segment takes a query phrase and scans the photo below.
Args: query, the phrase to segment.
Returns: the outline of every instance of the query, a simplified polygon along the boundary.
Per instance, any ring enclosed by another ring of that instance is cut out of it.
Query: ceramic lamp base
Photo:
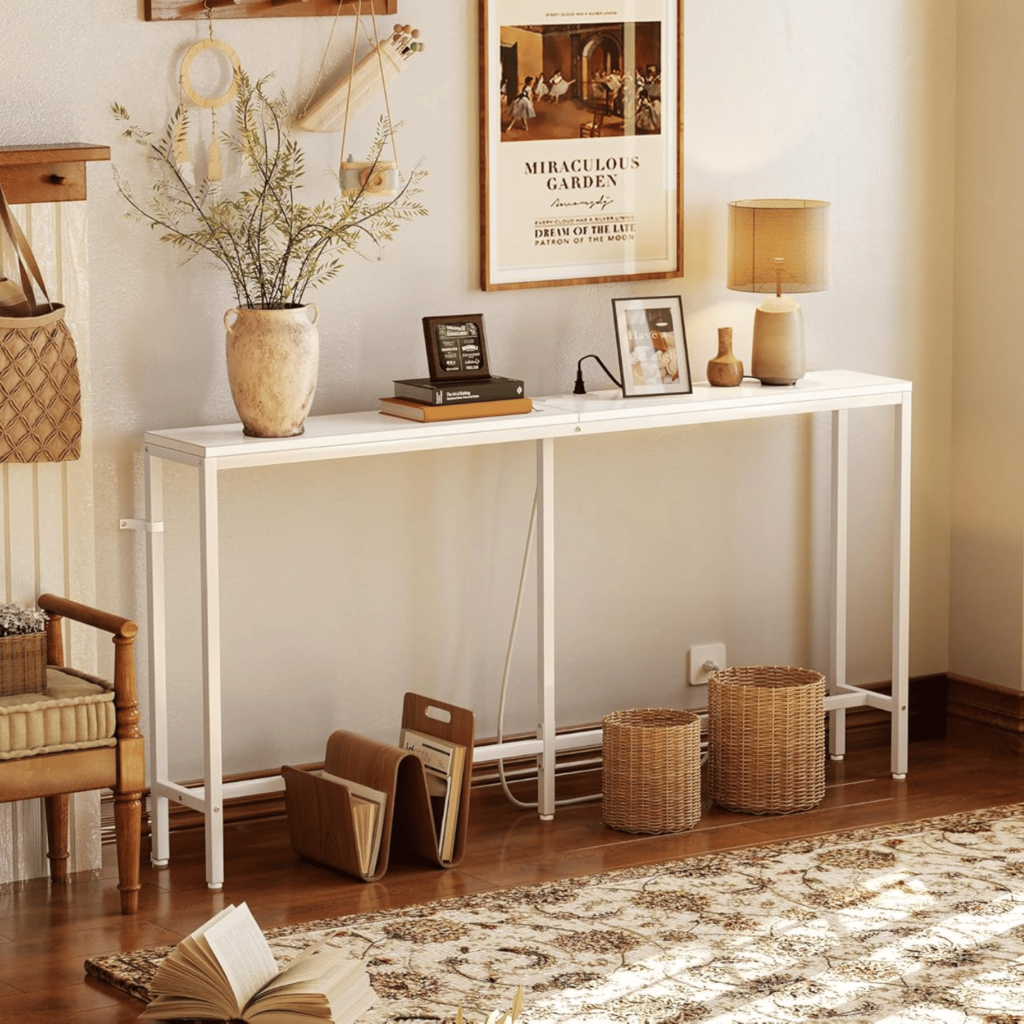
[[[791,385],[804,376],[805,368],[804,339],[802,309],[798,303],[788,298],[772,297],[763,301],[756,309],[752,345],[751,374],[765,385]]]

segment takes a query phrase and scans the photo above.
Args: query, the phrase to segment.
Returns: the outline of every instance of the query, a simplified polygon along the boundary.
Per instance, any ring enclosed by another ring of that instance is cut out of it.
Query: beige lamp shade
[[[805,368],[803,317],[799,302],[782,294],[820,291],[828,288],[828,202],[814,200],[783,199],[738,200],[729,204],[727,287],[732,290],[768,293],[756,308],[751,353],[751,375],[766,385],[792,385],[803,377]]]
[[[729,203],[727,287],[732,290],[779,294],[822,291],[829,287],[828,249],[828,223],[829,203],[824,201],[792,199],[754,199]]]

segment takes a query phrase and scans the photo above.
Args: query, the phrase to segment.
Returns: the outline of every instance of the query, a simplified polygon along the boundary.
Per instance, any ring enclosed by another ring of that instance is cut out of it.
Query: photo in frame
[[[562,0],[481,0],[481,242],[481,288],[489,290],[678,277],[683,273],[682,142],[683,0],[614,0],[596,6]]]
[[[692,393],[692,387],[681,298],[677,296],[612,299],[623,397],[637,397]]]
[[[434,382],[482,379],[489,376],[483,318],[481,313],[455,316],[431,316],[422,318],[426,347],[429,377]]]

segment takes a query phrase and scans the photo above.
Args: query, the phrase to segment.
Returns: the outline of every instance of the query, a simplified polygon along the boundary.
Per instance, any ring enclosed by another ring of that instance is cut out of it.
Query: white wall
[[[1020,456],[1024,435],[1024,307],[1024,142],[1019,131],[1007,130],[1006,112],[1024,101],[1024,72],[1019,53],[1024,24],[1024,7],[1013,0],[980,0],[960,5],[957,31],[956,280],[953,418],[950,669],[959,674],[1016,689],[1022,688],[1022,627],[1024,623],[1024,462]]]
[[[422,315],[480,311],[485,315],[493,369],[524,378],[535,395],[569,390],[577,358],[592,350],[614,361],[611,297],[679,293],[684,297],[692,373],[701,380],[720,326],[733,325],[737,354],[748,360],[753,303],[724,289],[726,203],[737,198],[791,194],[833,202],[833,287],[804,301],[810,368],[844,367],[914,379],[915,407],[911,672],[940,672],[947,668],[955,0],[688,0],[685,13],[685,278],[671,281],[482,293],[478,286],[478,4],[400,0],[400,19],[421,27],[428,48],[390,93],[404,156],[425,158],[430,218],[403,228],[379,265],[354,261],[313,299],[321,306],[321,374],[314,414],[372,408],[393,378],[423,374]],[[504,447],[236,473],[225,479],[222,498],[226,708],[238,723],[226,739],[226,768],[240,770],[318,757],[332,727],[393,737],[403,690],[415,688],[475,707],[481,736],[494,732],[496,699],[532,494],[532,450]],[[792,663],[824,668],[827,660],[827,428],[823,423],[782,421],[558,444],[558,706],[563,722],[593,721],[617,707],[701,702],[681,685],[687,646],[724,640],[732,663]],[[97,599],[121,612],[145,618],[145,565],[142,539],[118,530],[118,519],[143,513],[141,435],[145,429],[234,420],[223,364],[222,316],[232,297],[220,273],[197,262],[180,269],[173,252],[122,216],[108,166],[90,169],[92,392],[95,435]],[[207,32],[204,23],[144,24],[122,0],[48,0],[44,7],[0,6],[0,64],[6,102],[0,144],[75,140],[112,143],[118,166],[133,168],[107,109],[117,99],[143,124],[161,126],[177,100],[176,69],[186,47]],[[851,681],[886,680],[889,662],[891,416],[879,411],[852,417]],[[171,770],[181,778],[199,775],[195,483],[185,469],[166,472],[172,673],[178,732]],[[297,104],[311,88],[331,26],[328,18],[222,21],[215,27],[255,76],[271,73]],[[533,573],[513,667],[508,729],[533,724]],[[305,136],[312,184],[337,161],[339,138]],[[337,33],[327,66],[345,67],[348,30]]]

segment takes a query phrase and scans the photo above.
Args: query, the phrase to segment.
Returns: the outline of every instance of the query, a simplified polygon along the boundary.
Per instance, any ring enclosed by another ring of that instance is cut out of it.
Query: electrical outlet
[[[688,684],[695,686],[706,685],[709,677],[714,670],[726,668],[726,644],[716,643],[717,644],[695,645],[689,649],[688,668]]]

